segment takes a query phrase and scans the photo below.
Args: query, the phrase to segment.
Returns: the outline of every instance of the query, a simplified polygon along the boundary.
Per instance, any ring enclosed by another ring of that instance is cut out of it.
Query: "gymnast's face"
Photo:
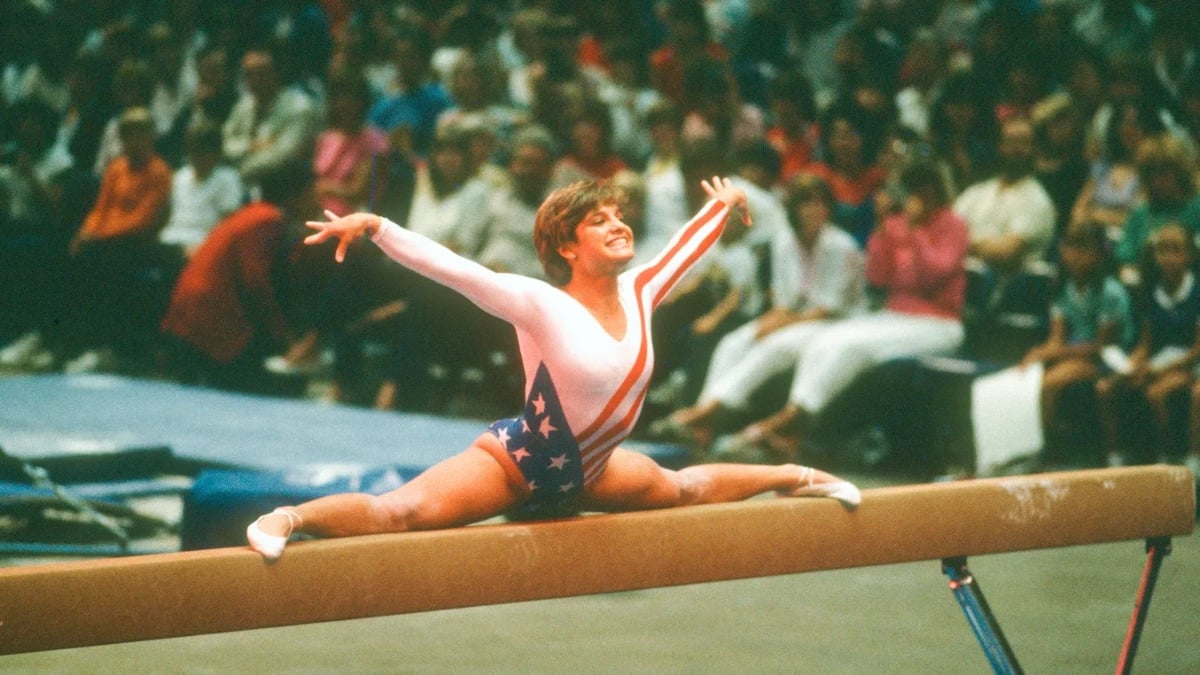
[[[630,261],[634,254],[634,238],[632,229],[623,222],[620,208],[615,204],[604,204],[590,211],[576,226],[575,241],[567,244],[560,248],[560,253],[574,268],[584,264],[598,272],[608,268],[620,268]]]

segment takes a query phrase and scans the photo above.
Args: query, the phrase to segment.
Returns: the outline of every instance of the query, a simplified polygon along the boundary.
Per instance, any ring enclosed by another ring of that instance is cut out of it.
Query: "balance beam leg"
[[[996,674],[1000,675],[1017,675],[1023,672],[1010,645],[1004,635],[974,577],[967,567],[965,557],[943,559],[942,564],[943,571],[950,579],[949,585]]]
[[[1126,675],[1132,672],[1133,662],[1149,608],[1152,595],[1163,559],[1171,552],[1171,538],[1153,538],[1146,541],[1147,558],[1138,590],[1128,630],[1118,663],[1117,672]]]

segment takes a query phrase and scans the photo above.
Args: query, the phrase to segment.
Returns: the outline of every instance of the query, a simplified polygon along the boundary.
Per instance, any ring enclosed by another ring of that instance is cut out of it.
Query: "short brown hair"
[[[537,211],[533,235],[534,244],[547,277],[554,285],[565,286],[571,280],[571,269],[558,251],[560,247],[576,240],[576,227],[592,210],[608,204],[623,205],[626,199],[624,190],[606,181],[579,181],[553,191],[544,201]]]

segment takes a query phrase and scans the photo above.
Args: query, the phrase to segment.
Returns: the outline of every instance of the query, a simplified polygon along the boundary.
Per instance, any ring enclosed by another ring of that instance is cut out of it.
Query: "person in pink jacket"
[[[964,263],[969,239],[965,223],[951,211],[942,175],[933,165],[917,163],[905,170],[901,181],[907,193],[902,211],[884,220],[867,242],[866,273],[868,284],[886,293],[884,308],[836,322],[821,331],[807,345],[795,371],[786,404],[779,411],[744,428],[725,444],[726,448],[754,446],[764,450],[772,461],[793,462],[812,418],[817,415],[858,376],[886,361],[901,357],[946,355],[958,348],[964,335],[960,317],[966,286]]]

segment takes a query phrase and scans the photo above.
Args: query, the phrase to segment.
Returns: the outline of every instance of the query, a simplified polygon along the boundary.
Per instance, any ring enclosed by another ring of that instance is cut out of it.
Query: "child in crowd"
[[[1180,224],[1169,224],[1157,231],[1151,240],[1152,262],[1149,294],[1141,324],[1140,338],[1127,357],[1121,352],[1112,349],[1105,353],[1105,361],[1117,372],[1098,381],[1096,387],[1098,411],[1110,465],[1121,465],[1128,459],[1122,439],[1132,437],[1124,427],[1133,417],[1122,414],[1133,395],[1144,399],[1149,409],[1148,420],[1152,426],[1152,439],[1170,455],[1182,454],[1173,441],[1180,437],[1172,428],[1172,401],[1196,382],[1195,369],[1200,360],[1200,333],[1196,330],[1200,315],[1200,286],[1195,279],[1196,246],[1192,236]],[[1138,414],[1138,422],[1148,418]]]
[[[1064,392],[1072,386],[1092,380],[1101,374],[1101,351],[1109,345],[1126,346],[1132,339],[1131,303],[1127,291],[1109,271],[1109,251],[1105,227],[1095,220],[1069,225],[1059,243],[1060,289],[1052,303],[1050,313],[1050,331],[1046,340],[1028,351],[1020,364],[1025,367],[1040,362],[1044,367],[1040,404],[1040,417],[1048,440],[1055,438],[1060,423],[1059,408]]]

